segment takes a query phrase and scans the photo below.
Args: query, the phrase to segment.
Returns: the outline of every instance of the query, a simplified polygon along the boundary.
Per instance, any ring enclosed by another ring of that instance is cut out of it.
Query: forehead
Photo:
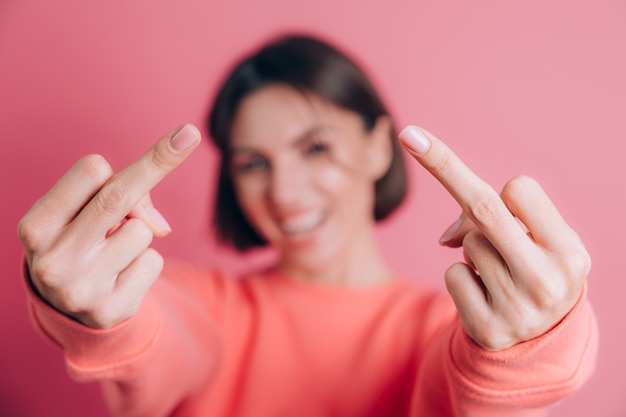
[[[235,148],[243,146],[274,146],[282,142],[288,142],[300,137],[306,132],[320,128],[324,128],[337,131],[354,129],[361,126],[361,119],[356,113],[341,108],[312,94],[305,93],[288,86],[279,84],[265,87],[251,94],[241,102],[234,118],[231,133],[230,146]]]

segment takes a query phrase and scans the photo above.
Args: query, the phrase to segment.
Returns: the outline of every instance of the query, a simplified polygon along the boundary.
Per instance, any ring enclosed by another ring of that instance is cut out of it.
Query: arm
[[[27,282],[27,294],[29,301],[29,308],[34,325],[42,335],[63,350],[69,374],[78,381],[100,380],[108,405],[117,416],[157,416],[168,415],[173,408],[191,394],[200,390],[209,382],[220,356],[221,341],[212,316],[205,301],[196,296],[193,286],[181,281],[192,281],[196,272],[182,268],[166,268],[165,274],[156,282],[145,297],[137,314],[124,322],[108,329],[93,329],[73,320],[54,309],[36,294]],[[205,281],[213,278],[204,274],[197,277]]]
[[[221,341],[212,316],[207,307],[188,287],[180,284],[178,279],[170,279],[167,269],[165,274],[156,282],[145,297],[139,310],[133,317],[109,329],[93,329],[73,320],[54,309],[29,289],[29,308],[34,325],[45,337],[63,350],[68,372],[72,378],[78,381],[100,381],[108,404],[115,416],[164,416],[188,397],[206,386],[210,381],[220,356]]]
[[[590,266],[589,256],[578,236],[565,222],[538,183],[526,176],[512,179],[499,194],[472,172],[444,143],[424,130],[412,127],[401,132],[400,139],[412,156],[440,181],[460,205],[463,211],[461,218],[443,234],[441,241],[444,246],[462,247],[466,262],[455,264],[446,271],[446,284],[459,313],[459,323],[442,334],[426,357],[418,388],[427,393],[440,392],[440,397],[418,393],[426,403],[431,398],[440,398],[439,412],[449,416],[481,415],[534,416],[543,413],[540,408],[559,400],[579,386],[590,375],[595,360],[597,340],[595,320],[585,298],[585,282]]]
[[[118,173],[114,173],[102,157],[94,155],[83,158],[68,171],[47,194],[33,206],[20,222],[18,232],[25,250],[32,316],[43,333],[64,349],[70,374],[80,380],[102,379],[112,407],[122,415],[162,415],[208,380],[215,346],[210,317],[191,292],[163,280],[153,286],[163,267],[162,258],[150,245],[153,238],[167,235],[171,229],[153,206],[149,194],[151,188],[183,161],[200,142],[200,134],[194,126],[186,125],[171,132],[161,139],[139,159]]]
[[[597,323],[584,293],[570,313],[554,328],[537,338],[500,351],[487,351],[474,342],[467,334],[458,320],[439,333],[429,348],[423,360],[414,390],[411,415],[424,417],[481,416],[533,417],[545,415],[549,406],[563,399],[581,386],[593,373],[598,345]]]

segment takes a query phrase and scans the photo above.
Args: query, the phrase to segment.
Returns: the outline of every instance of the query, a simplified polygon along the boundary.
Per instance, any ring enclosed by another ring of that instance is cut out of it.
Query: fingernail
[[[189,148],[197,142],[200,136],[200,133],[196,127],[192,125],[188,124],[185,125],[174,134],[170,140],[170,144],[173,150],[178,151],[183,151]]]
[[[168,233],[172,231],[171,227],[165,219],[157,209],[153,207],[149,207],[144,210],[147,216],[153,224],[155,226],[164,231],[168,232]]]
[[[415,153],[421,155],[427,152],[430,148],[431,142],[424,134],[420,129],[414,126],[409,126],[402,130],[402,131],[399,135],[401,142],[408,148]]]
[[[463,218],[460,218],[457,220],[448,227],[441,236],[439,240],[440,245],[448,242],[453,238],[460,228],[463,222]]]

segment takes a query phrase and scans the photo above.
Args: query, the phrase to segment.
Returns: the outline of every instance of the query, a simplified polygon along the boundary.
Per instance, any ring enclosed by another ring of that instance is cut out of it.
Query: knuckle
[[[136,310],[126,308],[128,303],[120,302],[113,292],[107,290],[102,292],[91,285],[85,285],[76,284],[62,289],[57,295],[57,305],[61,306],[62,311],[86,325],[93,328],[102,329],[108,329],[120,323],[130,317],[138,311],[139,305],[136,306]]]
[[[468,206],[467,210],[470,217],[480,225],[490,224],[493,227],[497,227],[502,224],[503,220],[499,208],[501,201],[499,196],[491,190],[487,190],[478,192]]]
[[[149,154],[149,160],[157,169],[162,170],[170,170],[176,165],[177,159],[165,146],[155,146]]]
[[[461,311],[469,308],[470,310],[472,306],[468,306],[467,289],[467,285],[479,285],[485,297],[489,297],[487,291],[484,285],[476,275],[474,271],[471,263],[456,262],[456,263],[449,267],[444,274],[444,280],[447,290],[454,300],[458,310]]]
[[[111,167],[103,156],[96,154],[91,154],[80,159],[78,163],[81,173],[97,182],[102,183],[108,180],[113,175],[113,171]]]
[[[560,285],[557,285],[556,280],[549,278],[547,280],[543,280],[539,285],[538,283],[535,299],[535,305],[537,306],[537,310],[545,312],[552,311],[562,304],[565,298],[565,290],[560,287]]]
[[[131,292],[130,293],[128,288],[114,293],[110,293],[108,297],[105,298],[104,302],[92,307],[88,312],[87,316],[91,326],[106,329],[113,327],[132,317],[138,313],[145,293]]]
[[[49,217],[47,213],[38,207],[40,200],[18,221],[17,228],[17,235],[26,251],[35,252],[39,250],[43,250],[54,238],[54,234],[50,227]]]
[[[486,239],[482,232],[476,230],[472,230],[466,234],[463,238],[462,246],[465,251],[470,250],[475,247],[483,246],[486,241]]]
[[[156,279],[159,275],[163,269],[164,264],[164,260],[162,256],[158,251],[153,248],[147,248],[143,253],[140,260],[143,264],[145,277],[147,281],[152,281]]]
[[[448,153],[444,153],[437,158],[429,163],[429,168],[432,173],[436,176],[445,176],[449,171],[451,167],[451,155]]]
[[[130,218],[123,226],[125,229],[139,245],[146,247],[152,242],[154,236],[151,230],[145,222],[139,219],[135,218]]]
[[[94,198],[95,211],[101,216],[104,217],[117,213],[119,211],[119,207],[128,205],[128,201],[130,197],[127,189],[121,181],[112,181],[100,190]]]
[[[101,329],[108,329],[123,321],[130,316],[124,314],[126,311],[115,303],[111,293],[102,294],[95,296],[93,292],[93,288],[85,285],[78,285],[67,289],[62,295],[63,303],[65,310],[70,315],[89,327]]]
[[[591,269],[591,257],[585,248],[581,245],[577,245],[576,247],[566,252],[563,256],[562,263],[565,269],[567,276],[575,278],[578,277],[584,278],[588,275]]]
[[[160,253],[156,250],[152,248],[148,248],[145,253],[145,256],[148,258],[153,269],[152,271],[154,275],[160,274],[163,268],[164,264],[164,259]]]
[[[447,289],[449,293],[454,293],[456,289],[459,284],[458,276],[458,272],[461,267],[459,263],[455,263],[446,270],[444,274],[444,281]]]
[[[576,268],[579,274],[586,277],[589,273],[591,269],[592,262],[590,256],[586,250],[581,250],[576,257],[577,261]]]
[[[62,308],[64,310],[68,312],[71,316],[76,316],[89,309],[89,288],[84,285],[67,285],[56,290],[55,298]]]
[[[23,245],[26,250],[35,250],[38,248],[42,247],[43,243],[42,231],[31,218],[29,214],[26,214],[18,223],[17,230],[18,236]]]
[[[458,277],[463,277],[467,270],[467,265],[461,262],[456,262],[449,267],[445,272],[444,276],[446,284],[450,286],[455,286],[462,283],[463,279]]]
[[[54,290],[60,288],[64,274],[57,260],[51,256],[41,256],[43,257],[38,257],[32,260],[31,265],[29,265],[30,269],[31,278],[36,281],[41,285],[46,288]]]
[[[545,323],[545,317],[561,317],[564,309],[569,310],[573,303],[578,297],[581,289],[580,285],[576,284],[570,279],[564,277],[561,271],[547,267],[540,271],[536,271],[533,276],[529,281],[531,284],[527,286],[526,294],[527,303],[523,304],[525,309],[523,318],[529,323],[535,323],[534,327],[530,329],[539,332],[547,329],[536,329]]]
[[[538,182],[532,178],[528,176],[524,175],[518,175],[507,182],[503,188],[501,195],[505,201],[511,200],[515,201],[522,198],[530,193],[535,193],[540,186]]]

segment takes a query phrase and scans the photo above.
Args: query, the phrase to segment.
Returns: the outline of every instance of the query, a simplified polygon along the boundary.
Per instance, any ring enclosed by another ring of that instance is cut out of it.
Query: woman
[[[168,264],[161,275],[162,259],[149,245],[153,237],[167,235],[170,227],[150,202],[149,190],[198,146],[201,134],[189,124],[166,135],[140,159],[116,175],[100,156],[83,157],[24,217],[18,230],[26,251],[26,273],[32,283],[30,297],[35,325],[64,349],[70,374],[78,380],[100,380],[109,405],[116,415],[131,416],[379,416],[542,415],[547,406],[575,390],[592,371],[597,341],[594,319],[585,297],[584,281],[590,267],[587,252],[535,181],[521,176],[510,181],[500,195],[474,175],[441,141],[422,129],[410,126],[400,134],[400,141],[416,160],[437,177],[459,203],[464,213],[442,236],[443,245],[464,247],[467,263],[454,265],[445,274],[451,299],[399,279],[381,256],[373,235],[375,222],[393,212],[405,194],[405,174],[392,120],[368,79],[352,61],[327,43],[297,35],[272,42],[237,64],[217,95],[209,120],[211,135],[222,154],[215,222],[221,237],[241,250],[269,243],[279,252],[276,266],[236,279],[227,273]]]

